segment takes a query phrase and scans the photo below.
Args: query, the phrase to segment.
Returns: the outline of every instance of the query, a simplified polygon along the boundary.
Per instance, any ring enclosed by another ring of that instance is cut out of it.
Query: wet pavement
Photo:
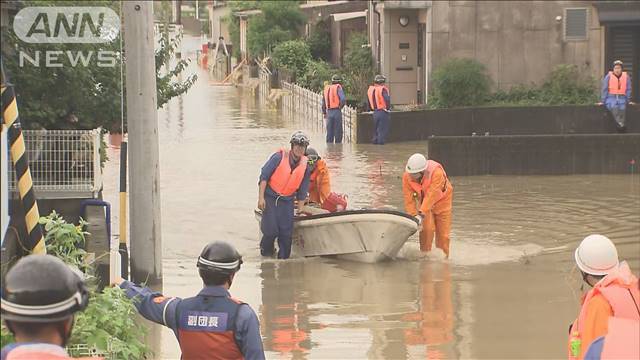
[[[190,297],[202,287],[194,263],[202,247],[211,240],[231,241],[243,253],[245,262],[230,291],[255,309],[261,322],[264,343],[268,358],[320,359],[371,358],[375,359],[564,358],[567,329],[578,310],[580,279],[574,268],[573,251],[583,237],[594,232],[607,235],[617,244],[620,257],[628,260],[636,274],[640,266],[640,175],[583,176],[488,176],[451,178],[455,188],[450,261],[445,261],[439,249],[426,257],[420,256],[416,238],[406,244],[397,260],[373,265],[322,258],[294,259],[286,261],[264,260],[259,256],[257,223],[252,214],[257,202],[257,180],[261,166],[274,151],[285,144],[298,123],[271,110],[260,108],[254,99],[235,87],[209,86],[204,71],[191,67],[201,78],[186,96],[171,101],[159,113],[164,293],[171,296]],[[312,132],[312,144],[325,158],[331,171],[333,190],[349,194],[350,208],[386,208],[402,210],[401,177],[405,161],[414,152],[426,152],[426,141],[383,145],[349,144],[326,146],[321,133]],[[118,149],[109,149],[110,160],[105,169],[105,197],[117,208]],[[157,358],[178,359],[180,352],[172,331],[162,330],[162,347],[156,350]]]

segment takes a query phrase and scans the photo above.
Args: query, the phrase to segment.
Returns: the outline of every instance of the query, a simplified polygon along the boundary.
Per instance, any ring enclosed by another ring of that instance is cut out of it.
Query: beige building
[[[605,74],[614,59],[623,59],[627,71],[631,73],[634,85],[634,97],[638,100],[638,67],[640,63],[640,2],[635,1],[391,1],[369,1],[368,20],[371,48],[380,72],[387,76],[393,104],[425,103],[429,92],[429,77],[437,67],[453,57],[473,58],[483,63],[497,88],[506,89],[518,84],[542,83],[553,67],[560,64],[575,64],[592,76],[599,79]]]

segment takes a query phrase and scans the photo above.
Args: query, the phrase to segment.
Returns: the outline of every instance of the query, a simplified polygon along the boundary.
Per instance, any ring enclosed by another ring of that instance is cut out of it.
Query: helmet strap
[[[66,347],[66,346],[71,335],[74,324],[74,319],[72,316],[71,318],[64,321],[59,322],[56,327],[56,329],[62,341],[61,347]],[[66,330],[67,324],[70,319],[70,323],[68,331]]]

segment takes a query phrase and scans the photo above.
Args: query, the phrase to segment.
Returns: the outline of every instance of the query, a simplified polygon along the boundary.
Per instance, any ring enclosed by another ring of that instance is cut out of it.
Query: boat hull
[[[406,214],[395,211],[383,210],[352,210],[335,213],[296,217],[294,224],[294,230],[292,240],[292,256],[333,256],[344,259],[363,262],[376,262],[394,258],[407,240],[412,235],[418,230],[418,223],[414,218]],[[262,213],[256,209],[256,219],[261,222]]]

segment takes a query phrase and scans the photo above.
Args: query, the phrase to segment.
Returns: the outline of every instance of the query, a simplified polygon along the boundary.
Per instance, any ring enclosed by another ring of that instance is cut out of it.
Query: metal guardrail
[[[102,187],[102,174],[100,160],[100,153],[101,133],[99,129],[94,130],[24,130],[25,143],[35,190],[40,198],[50,197],[55,198],[77,196],[87,196],[94,197]],[[9,177],[9,190],[13,192],[17,189],[15,175],[15,171],[11,166],[11,173]]]
[[[321,105],[322,101],[322,95],[302,87],[298,85],[289,83],[285,81],[281,81],[281,88],[289,94],[284,97],[282,102],[283,112],[286,116],[301,118],[305,126],[315,131],[322,132],[326,132],[326,122],[322,113]],[[357,142],[356,134],[357,118],[357,110],[349,106],[345,106],[342,110],[343,141],[353,143]]]

